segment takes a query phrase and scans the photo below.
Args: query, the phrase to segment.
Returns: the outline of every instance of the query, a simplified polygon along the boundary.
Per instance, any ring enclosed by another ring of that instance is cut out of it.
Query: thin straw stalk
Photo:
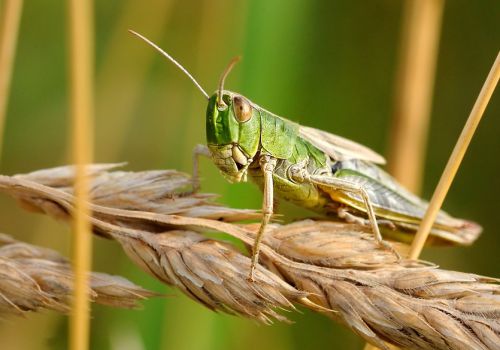
[[[93,85],[93,10],[91,1],[70,0],[69,6],[71,88],[72,142],[73,157],[76,165],[76,173],[74,185],[75,201],[73,252],[73,259],[75,280],[74,297],[70,322],[70,348],[74,350],[83,350],[88,349],[89,339],[89,318],[90,304],[88,284],[88,273],[91,267],[91,248],[92,243],[91,230],[88,218],[89,214],[89,181],[84,167],[92,161],[92,117],[94,108],[92,95]]]
[[[446,195],[457,172],[468,146],[481,119],[488,103],[494,91],[500,77],[500,52],[499,52],[484,84],[452,153],[444,170],[440,180],[432,197],[430,203],[411,246],[409,257],[411,259],[417,259],[421,252],[431,228],[442,205]]]
[[[23,0],[5,0],[1,24],[2,22],[0,45],[0,159],[1,159],[3,144],[3,135],[9,97],[12,74],[19,28],[21,17],[23,4]]]

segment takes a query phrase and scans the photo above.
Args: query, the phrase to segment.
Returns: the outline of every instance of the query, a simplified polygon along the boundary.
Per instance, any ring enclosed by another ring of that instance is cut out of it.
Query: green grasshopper
[[[347,221],[370,225],[377,241],[382,247],[392,249],[382,238],[379,226],[390,236],[402,241],[408,240],[408,236],[415,233],[427,207],[428,203],[403,188],[398,182],[375,164],[385,164],[384,158],[366,147],[344,138],[324,131],[300,125],[274,114],[259,106],[240,94],[224,89],[224,81],[238,59],[233,59],[222,74],[217,91],[210,97],[191,74],[166,52],[138,33],[130,31],[151,45],[183,71],[194,83],[207,99],[206,126],[207,146],[199,145],[194,149],[194,166],[193,185],[196,191],[199,187],[198,160],[200,155],[210,157],[226,179],[232,182],[246,181],[248,176],[263,189],[262,221],[254,242],[249,278],[252,281],[255,267],[258,262],[260,242],[273,213],[273,203],[275,196],[320,213],[336,216]],[[432,228],[431,235],[442,242],[466,245],[472,243],[481,231],[481,227],[473,222],[454,218],[441,210]]]

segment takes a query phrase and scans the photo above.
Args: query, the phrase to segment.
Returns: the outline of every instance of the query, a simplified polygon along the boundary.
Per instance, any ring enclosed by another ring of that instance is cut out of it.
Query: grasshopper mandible
[[[241,95],[224,89],[224,81],[238,59],[233,59],[222,74],[217,90],[211,97],[184,67],[159,47],[138,33],[130,32],[151,45],[186,74],[207,99],[206,126],[207,146],[199,145],[194,149],[193,184],[194,190],[199,189],[198,164],[199,155],[210,157],[226,179],[232,182],[246,181],[248,176],[263,189],[262,221],[254,242],[249,277],[252,281],[255,267],[259,260],[260,241],[273,214],[273,203],[275,196],[320,213],[336,216],[347,221],[370,225],[376,240],[383,248],[393,249],[382,238],[379,226],[384,233],[398,240],[407,241],[409,236],[415,233],[427,207],[427,203],[401,186],[395,179],[376,165],[386,163],[383,157],[366,147],[344,138],[324,131],[300,125],[270,112]],[[470,221],[454,218],[441,210],[430,232],[433,238],[443,243],[466,245],[472,243],[482,230],[478,224]]]

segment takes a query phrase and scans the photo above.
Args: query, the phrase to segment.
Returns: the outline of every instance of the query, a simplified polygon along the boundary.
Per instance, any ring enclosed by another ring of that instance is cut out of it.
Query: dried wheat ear
[[[43,309],[49,309],[67,313],[70,309],[70,299],[72,294],[73,276],[72,270],[68,260],[55,251],[21,242],[5,234],[0,234],[0,315],[11,314],[23,315],[26,311],[37,311]],[[139,287],[122,277],[94,272],[90,274],[90,285],[89,296],[95,302],[105,305],[124,308],[132,308],[137,306],[137,302],[157,294]]]
[[[227,208],[216,204],[213,194],[189,193],[190,177],[174,170],[134,172],[113,171],[114,165],[91,165],[88,171],[92,179],[92,225],[96,234],[116,240],[134,262],[156,278],[179,289],[194,300],[212,309],[253,318],[268,324],[274,319],[287,321],[279,309],[294,309],[294,304],[300,304],[330,317],[343,324],[372,344],[386,350],[385,341],[405,349],[500,349],[500,287],[497,279],[465,273],[444,270],[423,261],[399,260],[392,252],[380,249],[367,228],[358,225],[326,221],[304,220],[286,225],[274,224],[264,238],[261,261],[253,283],[247,281],[250,259],[233,245],[205,237],[206,232],[223,232],[241,240],[247,245],[252,245],[256,225],[236,223],[260,217],[256,211]],[[72,184],[74,170],[70,167],[62,167],[9,177],[0,175],[0,190],[18,199],[25,208],[45,213],[59,219],[70,219],[73,208]]]

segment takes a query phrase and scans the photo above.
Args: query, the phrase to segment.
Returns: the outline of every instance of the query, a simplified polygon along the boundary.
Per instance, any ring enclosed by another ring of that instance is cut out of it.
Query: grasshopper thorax
[[[239,94],[225,90],[221,92],[217,92],[209,98],[206,116],[206,126],[207,144],[211,152],[214,162],[228,180],[235,182],[245,180],[248,167],[252,162],[259,149],[261,124],[259,112],[248,99]]]

